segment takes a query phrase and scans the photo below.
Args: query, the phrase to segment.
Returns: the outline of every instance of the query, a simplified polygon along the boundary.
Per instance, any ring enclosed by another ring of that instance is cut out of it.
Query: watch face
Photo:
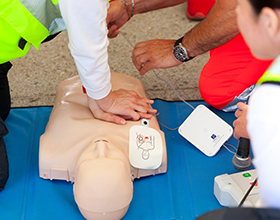
[[[187,53],[186,49],[183,47],[179,45],[174,48],[173,53],[176,59],[180,60],[182,62],[186,61],[187,59],[188,61]]]

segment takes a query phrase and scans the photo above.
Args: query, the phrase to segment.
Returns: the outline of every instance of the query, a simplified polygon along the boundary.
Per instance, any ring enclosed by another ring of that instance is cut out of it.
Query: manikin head
[[[237,13],[237,21],[239,29],[245,40],[252,52],[257,58],[264,59],[272,59],[276,57],[280,54],[280,2],[277,0],[237,0],[238,4],[236,11]]]
[[[81,212],[86,219],[104,219],[106,220],[121,219],[126,213],[133,196],[133,186],[130,171],[130,165],[126,154],[107,139],[100,139],[96,140],[93,140],[85,150],[81,154],[76,164],[75,177],[74,192],[75,200]]]

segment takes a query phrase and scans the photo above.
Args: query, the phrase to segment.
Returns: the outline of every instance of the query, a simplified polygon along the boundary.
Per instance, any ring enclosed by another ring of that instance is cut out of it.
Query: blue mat
[[[171,131],[161,126],[166,138],[168,162],[168,172],[164,174],[143,178],[134,181],[134,195],[128,211],[123,220],[137,219],[141,220],[168,219],[194,219],[208,211],[221,208],[213,193],[214,177],[226,173],[231,174],[236,172],[232,165],[232,154],[222,147],[215,157],[207,157],[179,135],[178,131]],[[0,192],[0,219],[24,219],[28,220],[47,219],[83,219],[74,200],[72,184],[64,181],[52,181],[39,178],[38,161],[39,138],[43,133],[52,109],[51,107],[40,107],[36,108],[25,108],[13,109],[5,122],[9,130],[9,134],[5,138],[10,168],[10,176],[4,190]],[[192,110],[189,106],[181,102],[167,102],[156,100],[153,107],[160,112],[159,121],[170,128],[176,128],[185,120]],[[209,108],[231,125],[235,118],[234,113],[226,113]],[[237,142],[232,136],[227,142],[237,147]],[[205,102],[189,102],[194,106],[204,104],[209,107]]]

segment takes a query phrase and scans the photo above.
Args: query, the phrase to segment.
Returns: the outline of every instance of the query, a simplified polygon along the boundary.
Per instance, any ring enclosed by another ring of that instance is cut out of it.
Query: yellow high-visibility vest
[[[66,29],[63,19],[62,19],[58,4],[58,0],[9,0],[1,0],[0,3],[0,64],[26,55],[31,45],[32,45],[38,50],[41,42],[48,36]]]
[[[280,84],[280,56],[278,56],[273,62],[270,67],[269,67],[258,81],[258,84],[261,84],[267,82],[273,83]]]

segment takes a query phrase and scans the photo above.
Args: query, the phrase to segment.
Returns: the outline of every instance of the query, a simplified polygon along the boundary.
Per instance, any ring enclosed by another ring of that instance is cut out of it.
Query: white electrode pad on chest
[[[207,156],[213,156],[217,153],[220,148],[231,136],[233,132],[232,127],[228,124],[206,107],[203,105],[198,105],[195,109],[189,116],[182,124],[179,128],[179,133],[186,139],[196,147]]]
[[[145,125],[135,125],[130,128],[129,135],[129,157],[130,163],[133,167],[141,169],[156,169],[162,164],[163,148],[161,136],[158,131]]]

